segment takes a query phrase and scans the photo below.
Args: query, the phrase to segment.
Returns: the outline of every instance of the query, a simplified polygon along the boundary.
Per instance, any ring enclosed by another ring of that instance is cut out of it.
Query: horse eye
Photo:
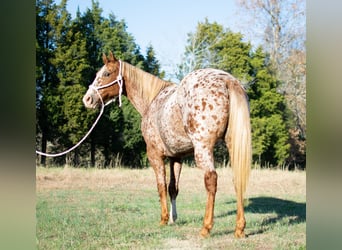
[[[110,73],[108,72],[104,72],[103,75],[103,77],[109,77],[110,75]]]

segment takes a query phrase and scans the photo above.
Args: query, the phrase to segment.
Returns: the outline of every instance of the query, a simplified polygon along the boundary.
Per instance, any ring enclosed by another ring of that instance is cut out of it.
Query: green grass
[[[62,169],[37,169],[37,176],[41,176],[37,183],[37,201],[36,205],[37,227],[37,249],[196,249],[305,249],[306,215],[306,207],[305,194],[296,191],[278,193],[273,189],[274,195],[264,194],[254,194],[250,195],[245,207],[247,224],[246,231],[248,237],[244,239],[235,239],[233,235],[235,224],[236,208],[235,197],[233,193],[228,194],[218,191],[215,207],[215,224],[210,238],[200,239],[199,232],[202,225],[206,196],[204,190],[202,177],[196,184],[192,180],[194,173],[201,177],[201,170],[185,168],[182,174],[180,192],[177,200],[178,218],[176,224],[165,226],[159,226],[160,212],[159,200],[152,170],[103,170],[73,170],[66,172]],[[272,171],[265,171],[265,175],[272,175]],[[227,169],[217,171],[222,175]],[[121,183],[115,179],[120,178]],[[112,179],[107,179],[110,174]]]

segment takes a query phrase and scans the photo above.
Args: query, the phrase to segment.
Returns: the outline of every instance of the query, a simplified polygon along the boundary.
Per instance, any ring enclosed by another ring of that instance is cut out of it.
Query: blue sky
[[[233,31],[238,31],[238,18],[236,0],[143,0],[123,0],[119,1],[109,0],[99,0],[100,7],[103,9],[103,16],[107,17],[109,13],[113,13],[119,20],[124,19],[127,25],[127,31],[133,35],[143,54],[145,54],[146,47],[151,43],[155,50],[157,58],[168,75],[172,75],[177,64],[179,63],[186,44],[187,33],[194,32],[198,22],[202,22],[207,17],[210,22],[216,22],[230,28]],[[68,11],[74,16],[78,6],[82,14],[87,8],[91,8],[91,0],[68,0]]]

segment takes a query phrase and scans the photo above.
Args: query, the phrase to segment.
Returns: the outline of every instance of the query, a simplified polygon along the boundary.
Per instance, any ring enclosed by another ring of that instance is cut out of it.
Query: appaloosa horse
[[[83,98],[84,105],[88,108],[95,108],[102,103],[106,103],[114,98],[118,97],[121,105],[121,94],[126,95],[128,99],[142,116],[141,128],[147,147],[147,154],[149,161],[155,172],[161,207],[161,224],[173,223],[177,219],[176,204],[176,198],[178,194],[178,185],[182,165],[181,158],[189,154],[194,153],[196,165],[205,171],[204,178],[205,187],[207,191],[207,200],[201,236],[208,236],[213,226],[214,206],[217,187],[217,174],[214,167],[213,148],[218,139],[224,139],[228,149],[234,176],[233,180],[237,197],[237,214],[235,236],[239,238],[244,236],[245,221],[243,203],[243,197],[246,187],[250,170],[251,156],[251,134],[248,99],[244,90],[239,81],[229,74],[223,71],[209,68],[197,70],[187,75],[179,85],[164,81],[125,62],[118,60],[110,53],[109,57],[103,55],[104,66],[98,71],[94,80]],[[170,182],[168,186],[168,191],[171,199],[170,216],[168,212],[166,175],[164,160],[167,156],[170,160]]]

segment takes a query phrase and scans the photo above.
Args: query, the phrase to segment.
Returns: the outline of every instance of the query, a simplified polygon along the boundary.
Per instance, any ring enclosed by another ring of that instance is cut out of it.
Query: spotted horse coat
[[[220,70],[210,68],[197,70],[187,75],[179,85],[166,82],[125,62],[117,61],[111,53],[109,58],[103,56],[104,65],[96,77],[83,99],[85,106],[91,108],[98,106],[100,99],[105,102],[109,99],[124,94],[142,116],[141,130],[146,143],[146,150],[149,161],[155,173],[161,208],[161,217],[160,224],[172,223],[177,219],[176,200],[179,190],[179,179],[182,165],[181,158],[193,152],[197,167],[204,170],[204,182],[207,193],[207,200],[201,233],[204,237],[208,236],[213,226],[214,206],[217,187],[217,175],[214,165],[213,149],[216,142],[220,139],[225,140],[229,153],[230,161],[233,171],[233,180],[237,198],[237,211],[235,237],[244,237],[244,230],[246,223],[244,215],[243,198],[249,176],[251,157],[251,143],[250,120],[247,96],[239,81],[230,74]],[[164,161],[167,156],[170,160],[170,182],[167,187],[165,165]],[[170,217],[168,211],[167,200],[167,191],[171,197]]]
[[[194,71],[186,76],[178,86],[173,85],[163,89],[151,104],[147,112],[143,117],[142,122],[142,130],[145,140],[148,141],[147,147],[147,151],[150,161],[157,161],[156,165],[160,164],[159,171],[164,171],[162,160],[167,156],[173,159],[171,164],[177,163],[180,166],[180,158],[189,154],[194,153],[197,167],[203,169],[206,173],[205,178],[209,180],[208,183],[213,182],[212,187],[206,182],[207,190],[210,195],[215,196],[216,190],[217,176],[214,165],[213,149],[216,142],[227,134],[227,126],[229,118],[229,85],[233,85],[238,88],[241,88],[239,83],[236,79],[226,72],[220,70],[207,68]],[[170,221],[172,222],[176,219],[177,215],[172,213],[175,208],[175,204],[176,194],[170,193],[172,202],[171,207],[171,216]],[[213,213],[201,233],[204,237],[208,234],[213,225],[212,221]],[[165,179],[158,179],[158,185],[164,188]],[[167,216],[165,212],[161,222],[162,224],[167,222]],[[245,226],[244,218],[242,220],[240,228]],[[178,183],[175,183],[175,189],[178,189]],[[239,233],[235,236],[240,237]],[[243,92],[242,88],[239,92]],[[214,200],[213,196],[210,200]]]

